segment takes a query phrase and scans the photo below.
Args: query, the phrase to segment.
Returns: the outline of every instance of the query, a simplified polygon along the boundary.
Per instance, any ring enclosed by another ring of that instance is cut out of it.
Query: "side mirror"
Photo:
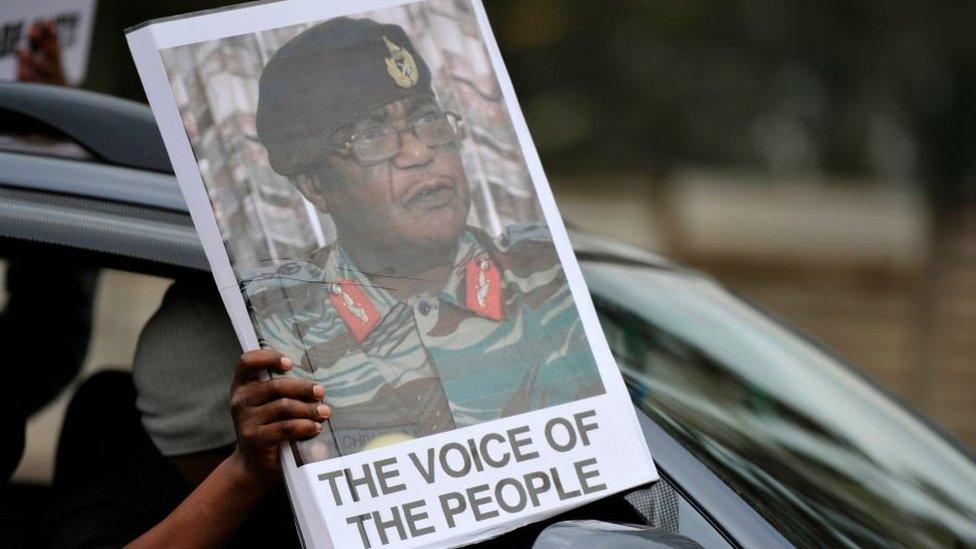
[[[597,548],[620,549],[694,549],[702,547],[699,543],[683,535],[643,526],[618,524],[591,520],[565,521],[556,523],[543,530],[534,543],[532,549],[590,549]]]

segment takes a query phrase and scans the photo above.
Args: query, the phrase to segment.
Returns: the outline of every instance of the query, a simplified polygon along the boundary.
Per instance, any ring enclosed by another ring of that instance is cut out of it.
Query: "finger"
[[[33,55],[27,54],[26,56],[22,56],[18,59],[17,76],[18,80],[26,82],[40,83],[44,83],[48,84],[57,82],[57,78],[51,71],[36,60]]]
[[[31,43],[36,45],[41,39],[44,32],[44,24],[41,22],[35,22],[28,27],[27,35],[28,39]]]
[[[281,398],[253,409],[250,420],[260,424],[267,424],[292,419],[310,419],[314,421],[324,421],[332,413],[328,406],[320,402],[308,402],[287,398]]]
[[[284,377],[278,377],[271,380],[251,382],[237,389],[232,397],[232,402],[241,405],[252,407],[259,406],[281,398],[287,398],[309,402],[320,402],[325,393],[324,387],[307,379]]]
[[[28,29],[27,33],[30,49],[35,52],[41,50],[42,44],[47,39],[47,32],[46,25],[41,22],[35,22]]]
[[[54,21],[49,21],[43,26],[44,31],[41,39],[39,43],[40,48],[44,53],[52,64],[56,64],[60,63],[61,51],[56,25]]]
[[[52,19],[42,21],[37,21],[31,24],[28,30],[28,35],[31,40],[39,41],[48,39],[56,33],[56,22]]]
[[[22,65],[18,67],[17,80],[30,83],[39,82],[39,79],[35,73],[28,67]]]
[[[259,349],[246,352],[240,357],[235,374],[235,383],[244,383],[251,380],[258,379],[259,373],[264,370],[271,370],[281,372],[285,372],[289,370],[293,367],[293,362],[282,354],[269,349]]]
[[[26,82],[33,82],[37,80],[38,76],[33,68],[34,63],[30,53],[25,50],[20,50],[18,54],[17,76],[18,80]]]
[[[46,81],[52,79],[55,75],[56,69],[48,63],[39,60],[37,56],[25,50],[21,50],[18,54],[19,68],[26,70],[32,75],[32,80],[41,80]]]
[[[49,82],[54,81],[57,77],[58,69],[59,68],[46,59],[40,59],[35,56],[31,56],[30,62],[32,65],[32,69],[42,78]]]
[[[318,422],[306,419],[293,419],[260,426],[256,429],[256,443],[263,445],[279,444],[286,441],[306,439],[314,437],[322,432],[322,425]]]

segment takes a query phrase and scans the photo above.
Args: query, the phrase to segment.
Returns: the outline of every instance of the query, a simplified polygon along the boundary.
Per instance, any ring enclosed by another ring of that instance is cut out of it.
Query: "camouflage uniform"
[[[326,402],[333,408],[332,431],[319,436],[318,447],[305,445],[302,462],[359,451],[384,434],[415,438],[602,393],[603,388],[577,312],[547,229],[538,227],[513,227],[497,240],[470,226],[460,238],[454,267],[444,288],[438,295],[422,294],[400,301],[359,272],[339,245],[323,248],[307,261],[289,263],[272,273],[242,284],[262,343],[284,353],[302,366],[295,370],[326,387]]]

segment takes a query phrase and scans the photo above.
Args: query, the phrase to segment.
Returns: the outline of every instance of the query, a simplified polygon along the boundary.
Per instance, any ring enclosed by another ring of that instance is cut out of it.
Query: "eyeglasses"
[[[387,125],[380,125],[366,128],[348,137],[336,150],[339,154],[350,155],[359,163],[365,166],[378,164],[394,158],[401,151],[402,143],[400,136],[403,131],[409,130],[425,145],[429,147],[443,146],[459,138],[464,121],[457,115],[451,112],[437,111],[425,114],[415,120],[403,129]]]

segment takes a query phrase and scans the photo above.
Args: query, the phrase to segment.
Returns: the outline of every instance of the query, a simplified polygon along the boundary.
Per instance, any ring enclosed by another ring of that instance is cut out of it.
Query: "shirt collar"
[[[482,244],[470,231],[466,231],[460,240],[452,271],[440,295],[440,300],[488,319],[498,322],[504,318],[504,297],[501,271],[495,260]]]
[[[323,271],[323,281],[328,282],[349,281],[356,285],[367,299],[380,311],[381,317],[385,317],[386,313],[399,301],[386,289],[373,283],[355,264],[339,242],[336,242],[333,252],[327,258]]]
[[[439,295],[440,300],[465,309],[466,269],[467,263],[483,250],[477,240],[469,231],[465,231],[460,239],[452,270],[444,287]]]
[[[469,280],[468,274],[473,272],[472,265],[478,265],[479,260],[487,258],[495,272],[500,272],[479,240],[467,229],[461,236],[451,272],[446,283],[438,295],[441,301],[496,321],[501,319],[501,313],[491,314],[479,309],[477,302],[468,295],[476,290],[467,287],[478,284],[478,280]],[[353,284],[376,309],[382,320],[399,301],[388,290],[371,282],[369,278],[355,265],[340,243],[336,242],[332,253],[328,256],[322,271],[322,281],[330,283],[344,282]],[[496,273],[494,282],[499,288],[487,288],[500,296],[501,277]]]

